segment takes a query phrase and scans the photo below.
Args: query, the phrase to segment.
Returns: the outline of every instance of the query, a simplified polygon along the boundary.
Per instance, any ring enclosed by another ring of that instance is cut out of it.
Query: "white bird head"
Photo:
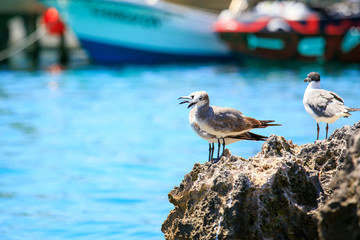
[[[198,105],[196,106],[201,107],[205,105],[209,105],[209,99],[208,94],[204,91],[199,91],[191,93],[189,96],[184,96],[177,98],[180,99],[186,99],[186,100],[179,103],[179,104],[188,103],[189,103],[188,108],[193,107],[194,105]]]

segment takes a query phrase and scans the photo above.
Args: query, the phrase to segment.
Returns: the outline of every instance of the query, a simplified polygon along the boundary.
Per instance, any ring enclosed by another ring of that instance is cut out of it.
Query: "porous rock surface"
[[[190,173],[186,174],[180,186],[173,189],[168,196],[174,207],[161,227],[166,239],[170,240],[177,239],[181,240],[190,239],[274,239],[360,239],[360,121],[353,126],[348,126],[335,130],[328,140],[322,140],[300,146],[295,145],[283,138],[272,134],[263,145],[261,151],[253,157],[246,159],[232,155],[227,151],[217,164],[203,163],[196,163]]]

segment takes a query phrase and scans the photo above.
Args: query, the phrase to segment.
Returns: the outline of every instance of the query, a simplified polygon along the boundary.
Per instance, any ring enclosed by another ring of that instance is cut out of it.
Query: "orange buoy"
[[[64,33],[65,29],[66,28],[64,23],[62,21],[56,8],[52,7],[48,9],[47,9],[43,15],[42,18],[43,23],[44,23],[47,30],[49,34],[54,35],[61,35]]]

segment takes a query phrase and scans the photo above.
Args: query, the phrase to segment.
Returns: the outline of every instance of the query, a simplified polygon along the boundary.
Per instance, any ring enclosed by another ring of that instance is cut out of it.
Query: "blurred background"
[[[167,195],[198,162],[203,163],[208,160],[208,143],[195,135],[188,122],[188,109],[179,103],[177,98],[199,90],[208,91],[212,105],[236,108],[248,116],[263,120],[275,120],[283,126],[252,131],[262,135],[281,135],[299,145],[314,142],[316,138],[316,121],[306,113],[302,103],[303,94],[307,85],[303,80],[309,72],[316,71],[321,74],[322,87],[337,92],[349,107],[359,107],[360,67],[359,1],[256,1],[128,0],[43,0],[0,0],[0,237],[5,240],[27,239],[164,239],[160,226],[173,206],[168,202]],[[261,150],[261,142],[242,141],[228,146],[233,155],[249,158]],[[360,114],[355,112],[352,116],[330,125],[329,133],[345,125],[351,125],[360,120]],[[321,124],[320,138],[325,138],[325,124]]]

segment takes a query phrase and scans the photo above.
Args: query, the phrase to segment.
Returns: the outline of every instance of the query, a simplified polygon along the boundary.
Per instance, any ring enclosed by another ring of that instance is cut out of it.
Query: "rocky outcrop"
[[[217,164],[206,163],[202,164],[196,163],[190,173],[186,174],[180,186],[173,189],[169,194],[169,201],[175,206],[161,227],[166,239],[275,239],[360,239],[360,229],[359,225],[360,207],[360,121],[352,127],[348,126],[335,130],[328,140],[319,140],[312,144],[297,146],[282,137],[271,135],[263,145],[260,153],[249,159],[233,156],[226,149],[225,154]]]
[[[334,240],[340,239],[353,240],[360,240],[360,130],[350,139],[346,156],[344,170],[340,171],[332,182],[330,187],[333,191],[330,198],[325,203],[325,205],[320,208],[318,214],[319,223],[318,228],[321,239]]]

